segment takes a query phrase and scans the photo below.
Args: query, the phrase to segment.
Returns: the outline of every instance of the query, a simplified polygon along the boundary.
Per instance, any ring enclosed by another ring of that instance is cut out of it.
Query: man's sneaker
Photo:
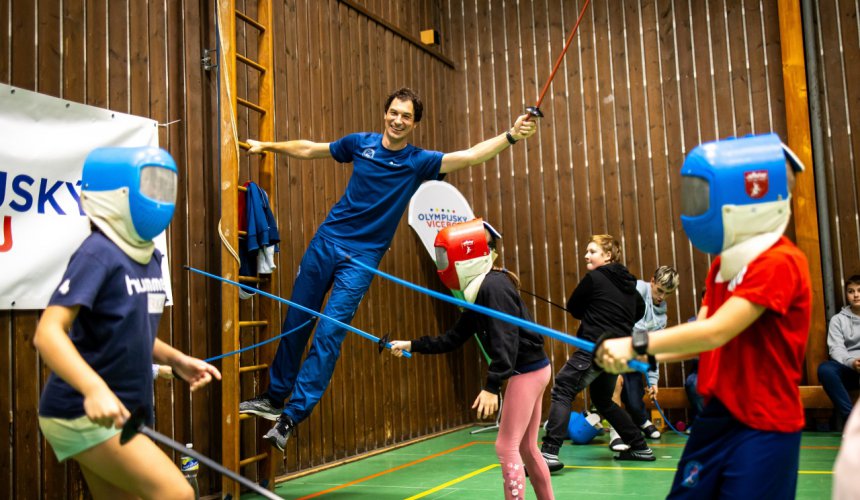
[[[615,429],[610,427],[609,433],[610,437],[609,449],[615,452],[625,451],[630,448],[620,437],[620,436]]]
[[[656,428],[650,420],[646,420],[641,426],[642,431],[646,438],[655,439],[660,439],[661,435],[660,431]]]
[[[277,421],[282,412],[282,409],[275,407],[269,398],[266,394],[261,394],[251,399],[241,402],[239,406],[239,413],[243,414],[247,413],[257,415],[272,421]]]
[[[557,454],[553,454],[545,452],[542,452],[542,456],[546,462],[550,472],[555,472],[564,468],[564,464],[560,461]]]
[[[641,450],[630,449],[621,452],[613,457],[617,460],[642,461],[655,461],[656,457],[655,456],[650,448],[646,448]]]
[[[288,439],[295,427],[295,425],[288,415],[282,413],[275,424],[263,437],[266,440],[283,452]]]

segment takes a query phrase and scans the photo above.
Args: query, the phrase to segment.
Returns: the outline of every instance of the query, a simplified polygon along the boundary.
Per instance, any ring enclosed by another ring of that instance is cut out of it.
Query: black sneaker
[[[660,431],[656,428],[650,420],[647,420],[640,426],[643,433],[646,438],[655,439],[660,439],[661,435]]]
[[[618,454],[613,457],[617,460],[642,461],[654,461],[657,459],[650,448],[646,448],[642,450],[629,449],[629,450],[622,451]]]
[[[251,399],[241,402],[239,406],[239,414],[252,414],[257,415],[272,421],[277,421],[282,412],[282,409],[275,407],[269,398],[266,394],[261,394]]]
[[[287,414],[281,413],[275,425],[262,437],[283,452],[287,441],[296,426]]]
[[[564,468],[564,464],[559,460],[558,455],[545,452],[542,452],[542,455],[547,464],[548,468],[550,472],[555,472],[560,470]]]

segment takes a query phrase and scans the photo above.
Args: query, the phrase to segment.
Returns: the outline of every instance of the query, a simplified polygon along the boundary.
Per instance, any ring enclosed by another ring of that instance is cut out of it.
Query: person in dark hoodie
[[[495,445],[503,476],[505,500],[525,498],[525,465],[529,472],[529,479],[539,500],[554,499],[549,471],[537,447],[543,395],[551,377],[550,363],[544,351],[542,336],[507,322],[466,309],[453,327],[442,335],[433,337],[425,336],[412,341],[391,341],[391,354],[401,356],[404,350],[427,354],[439,354],[454,351],[476,334],[490,359],[485,385],[473,404],[479,419],[491,416],[498,410],[501,385],[508,380],[498,435]],[[440,231],[435,241],[437,269],[441,279],[456,295],[462,295],[466,301],[530,321],[531,317],[519,294],[519,278],[509,271],[492,266],[496,257],[495,242],[501,236],[490,226],[479,218],[468,222],[450,226]]]
[[[636,279],[621,262],[621,252],[619,242],[610,234],[592,236],[587,246],[585,257],[588,272],[579,283],[567,302],[567,310],[581,322],[576,335],[581,339],[595,342],[604,334],[614,337],[630,336],[634,325],[645,313],[645,303],[636,289]],[[572,354],[556,377],[552,390],[550,411],[541,451],[550,471],[558,471],[564,467],[558,456],[560,448],[567,434],[572,402],[578,393],[590,387],[590,395],[597,410],[612,426],[630,447],[614,456],[619,460],[652,461],[656,458],[628,413],[612,400],[617,377],[602,370],[593,360],[593,354],[578,349]]]

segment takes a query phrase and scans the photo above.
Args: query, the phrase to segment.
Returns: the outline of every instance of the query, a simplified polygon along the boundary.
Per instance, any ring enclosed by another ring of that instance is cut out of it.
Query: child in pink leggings
[[[453,351],[476,334],[490,359],[486,382],[473,405],[479,419],[491,416],[498,410],[501,385],[507,379],[506,403],[502,409],[500,427],[495,448],[501,465],[506,499],[521,499],[525,497],[525,466],[538,499],[554,499],[549,470],[538,449],[537,442],[541,418],[541,400],[550,378],[549,361],[544,351],[542,336],[506,322],[467,309],[454,326],[442,335],[434,337],[425,336],[411,341],[391,341],[391,353],[401,357],[404,350],[428,354],[438,354]],[[469,302],[525,319],[530,320],[530,315],[519,295],[519,279],[514,273],[492,266],[496,257],[495,242],[501,237],[489,224],[478,219],[448,227],[440,232],[435,241],[438,272],[444,283],[458,296]]]

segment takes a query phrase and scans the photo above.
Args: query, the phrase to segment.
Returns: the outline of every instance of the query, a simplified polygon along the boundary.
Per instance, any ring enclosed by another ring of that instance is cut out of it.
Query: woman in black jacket
[[[610,235],[594,235],[588,243],[585,258],[588,272],[579,283],[567,302],[567,310],[581,322],[576,336],[594,343],[604,334],[614,337],[630,336],[634,323],[643,316],[645,308],[643,300],[636,290],[636,279],[621,262],[620,244]],[[565,467],[558,457],[559,450],[567,434],[572,402],[578,393],[590,387],[590,396],[598,412],[613,426],[630,449],[620,452],[615,459],[653,461],[655,457],[629,415],[611,400],[618,376],[605,372],[593,362],[593,354],[582,350],[577,350],[572,354],[556,377],[552,390],[550,412],[541,450],[551,472]]]

